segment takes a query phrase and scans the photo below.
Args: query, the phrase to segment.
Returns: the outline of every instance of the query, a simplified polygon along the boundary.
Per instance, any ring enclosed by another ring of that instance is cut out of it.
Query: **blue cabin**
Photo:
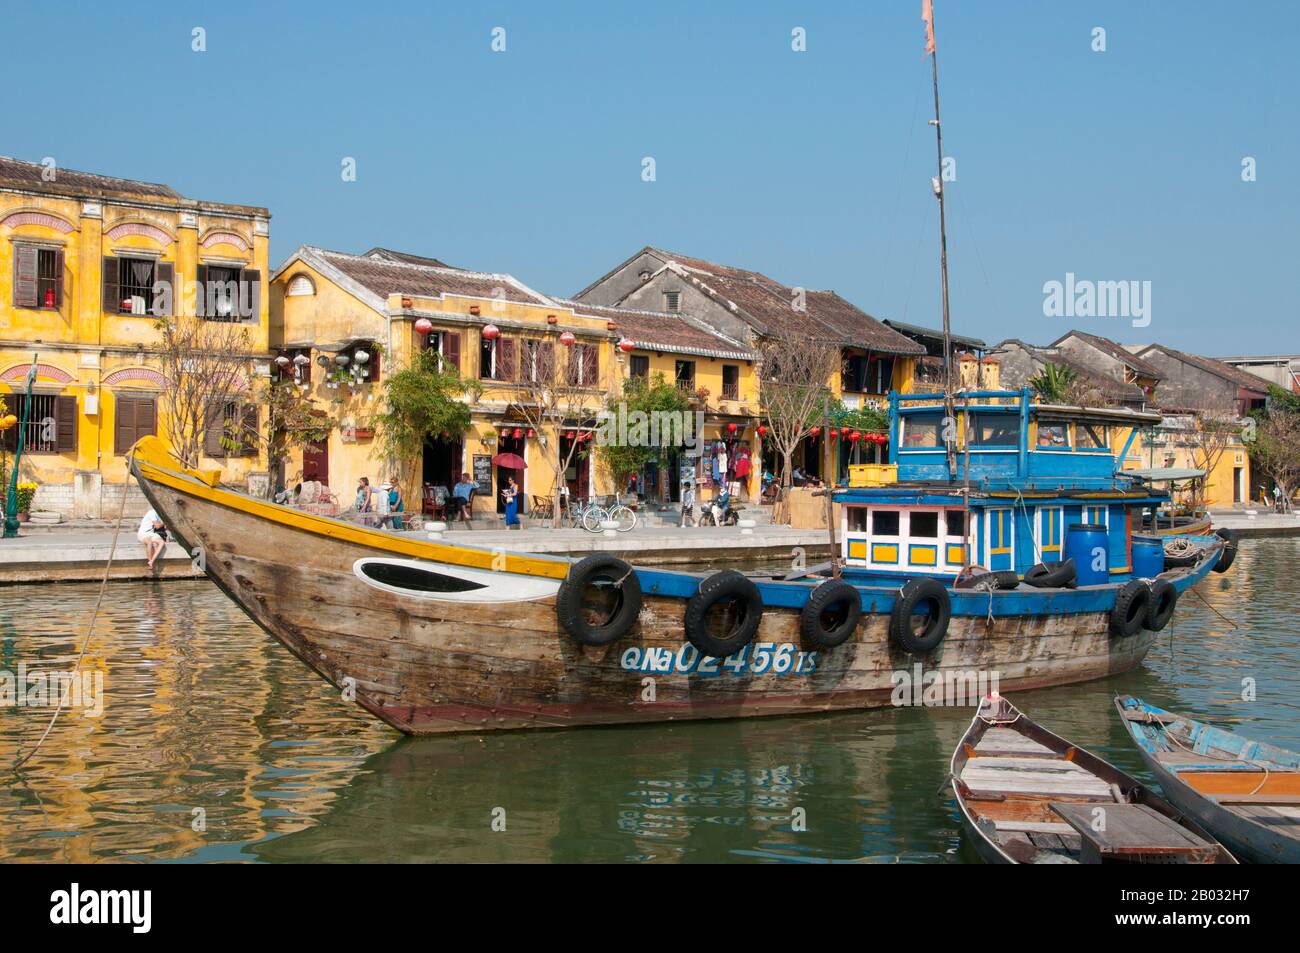
[[[1086,408],[1032,403],[1030,390],[958,394],[950,414],[945,410],[943,394],[889,394],[889,462],[884,479],[872,481],[852,472],[848,487],[835,491],[834,500],[841,505],[841,554],[847,575],[880,577],[927,575],[950,581],[967,565],[1022,574],[1034,564],[1061,560],[1069,526],[1084,525],[1104,529],[1107,553],[1106,570],[1111,581],[1122,581],[1132,574],[1133,532],[1141,526],[1141,512],[1167,501],[1167,494],[1148,488],[1118,468],[1139,429],[1156,426],[1160,415],[1106,408]]]

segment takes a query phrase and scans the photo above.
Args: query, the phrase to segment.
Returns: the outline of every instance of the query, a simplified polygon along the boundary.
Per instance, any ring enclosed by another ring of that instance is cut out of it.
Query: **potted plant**
[[[17,487],[17,506],[18,518],[20,522],[27,522],[38,484],[34,482],[18,482]]]

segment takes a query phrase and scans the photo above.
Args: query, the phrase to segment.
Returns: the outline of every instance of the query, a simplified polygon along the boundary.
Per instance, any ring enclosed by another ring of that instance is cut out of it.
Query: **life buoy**
[[[754,639],[761,621],[763,605],[758,588],[751,579],[734,570],[725,570],[708,577],[701,582],[695,595],[688,601],[684,616],[684,627],[687,640],[703,655],[715,658],[726,658],[748,645]],[[711,627],[709,623],[709,611],[728,601],[735,606],[734,613],[724,614],[725,630],[711,632],[721,627],[716,623]]]
[[[855,587],[841,579],[831,579],[818,585],[811,594],[800,615],[800,631],[804,638],[819,647],[829,649],[840,645],[852,636],[861,618],[861,595]]]
[[[559,589],[556,599],[556,612],[559,623],[570,636],[583,645],[601,646],[613,643],[627,633],[636,622],[642,606],[642,591],[638,577],[629,564],[609,554],[594,554],[574,564]]]
[[[1125,584],[1117,593],[1115,605],[1110,616],[1109,626],[1111,633],[1119,637],[1129,637],[1138,633],[1144,626],[1151,601],[1151,587],[1145,582],[1139,579],[1134,579]]]
[[[947,632],[951,617],[951,599],[945,586],[933,578],[914,578],[903,586],[892,610],[890,622],[890,634],[899,647],[912,654],[925,654],[931,652],[941,644]],[[912,618],[923,608],[927,611],[925,626],[919,634],[913,628]]]
[[[1034,565],[1024,573],[1024,583],[1037,588],[1062,588],[1072,585],[1076,579],[1076,568],[1074,559],[1070,558],[1063,561],[1045,562]]]
[[[1166,579],[1156,578],[1150,585],[1150,600],[1145,617],[1145,627],[1152,631],[1160,631],[1167,625],[1174,613],[1178,599],[1178,592],[1174,585]]]

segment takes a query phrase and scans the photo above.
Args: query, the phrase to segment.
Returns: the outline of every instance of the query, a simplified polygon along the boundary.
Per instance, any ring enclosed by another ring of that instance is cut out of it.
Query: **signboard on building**
[[[492,472],[491,455],[484,455],[474,454],[472,464],[473,478],[478,486],[478,492],[490,497],[492,493]]]

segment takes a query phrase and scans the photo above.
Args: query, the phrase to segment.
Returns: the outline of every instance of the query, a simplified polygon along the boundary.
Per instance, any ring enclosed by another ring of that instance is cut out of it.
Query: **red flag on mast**
[[[925,49],[926,54],[933,54],[935,51],[935,42],[933,20],[933,11],[932,0],[922,0],[922,13],[921,17],[926,26],[925,29],[926,40]]]

